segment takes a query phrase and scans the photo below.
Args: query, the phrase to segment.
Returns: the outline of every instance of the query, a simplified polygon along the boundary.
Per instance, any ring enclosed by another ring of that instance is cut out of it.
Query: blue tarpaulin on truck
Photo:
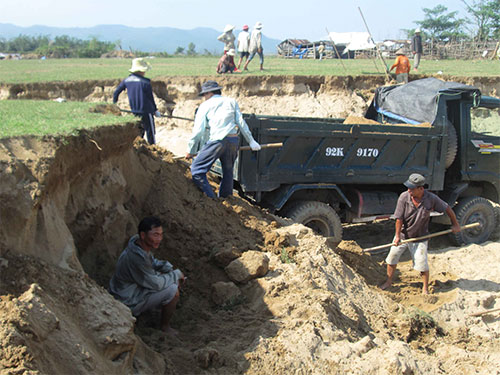
[[[377,120],[377,114],[381,114],[385,116],[404,123],[413,124],[425,122],[434,123],[436,118],[438,102],[439,97],[443,95],[452,96],[457,95],[461,95],[465,92],[469,92],[475,99],[474,103],[478,103],[480,98],[480,92],[478,88],[471,86],[455,82],[447,82],[434,78],[428,78],[413,81],[407,84],[400,85],[384,86],[376,89],[374,98],[367,111],[365,117],[370,119]]]

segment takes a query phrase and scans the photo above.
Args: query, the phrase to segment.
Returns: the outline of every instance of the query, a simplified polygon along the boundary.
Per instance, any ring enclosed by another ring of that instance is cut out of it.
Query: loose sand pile
[[[0,212],[3,224],[0,229],[0,349],[0,373],[145,373],[283,374],[296,373],[422,374],[437,373],[471,373],[489,374],[498,373],[500,321],[498,313],[472,318],[467,314],[499,307],[498,242],[455,249],[446,242],[436,242],[431,257],[433,295],[421,297],[419,279],[407,260],[401,266],[401,276],[392,289],[382,293],[375,287],[385,274],[381,256],[362,255],[360,246],[377,245],[391,239],[392,222],[345,227],[346,240],[335,249],[307,228],[270,215],[238,197],[210,201],[190,183],[188,165],[172,159],[172,154],[134,139],[137,133],[133,125],[105,128],[66,138],[19,138],[0,141]],[[105,290],[118,256],[142,216],[156,214],[165,221],[165,239],[155,256],[169,260],[189,277],[172,325],[181,331],[178,338],[165,337],[157,328],[159,312],[146,313],[136,323],[127,308],[112,298]],[[247,256],[260,260],[267,272],[251,274],[248,281],[236,282],[226,266]]]
[[[192,122],[163,118],[158,121],[159,146],[151,147],[137,137],[136,125],[103,128],[71,137],[17,138],[0,140],[0,374],[23,373],[64,374],[128,373],[299,374],[469,374],[500,374],[500,314],[496,312],[475,317],[471,314],[500,307],[499,234],[490,243],[454,248],[445,236],[430,241],[431,296],[422,296],[420,278],[408,258],[401,262],[394,287],[382,292],[376,286],[385,278],[384,255],[364,255],[360,249],[390,242],[395,228],[392,221],[344,226],[344,241],[333,249],[323,237],[315,236],[310,229],[273,216],[237,197],[212,201],[200,193],[189,179],[188,164],[174,160],[171,153],[184,154]],[[166,236],[156,256],[170,261],[189,277],[172,324],[181,332],[178,338],[166,337],[158,329],[159,311],[149,312],[135,321],[128,308],[113,299],[106,291],[116,260],[142,217],[153,214],[163,218]],[[245,113],[327,117],[362,116],[374,89],[383,83],[382,77],[217,77],[226,94],[236,98]],[[30,98],[80,100],[110,103],[116,80],[22,85],[5,85],[0,88],[0,98]],[[202,80],[196,77],[176,77],[152,82],[161,112],[182,117],[192,117],[201,100],[196,96]],[[497,95],[499,80],[481,77],[466,81],[453,77],[455,81],[478,85],[486,94]],[[119,106],[127,109],[126,95],[121,95]]]

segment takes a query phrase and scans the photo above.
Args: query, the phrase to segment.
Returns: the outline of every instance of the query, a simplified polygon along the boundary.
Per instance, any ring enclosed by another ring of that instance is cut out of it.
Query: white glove
[[[257,151],[261,150],[261,147],[259,143],[258,143],[254,140],[252,140],[249,145],[252,150],[253,151]]]
[[[157,110],[156,112],[155,110],[154,116],[158,118],[162,117],[162,114]]]

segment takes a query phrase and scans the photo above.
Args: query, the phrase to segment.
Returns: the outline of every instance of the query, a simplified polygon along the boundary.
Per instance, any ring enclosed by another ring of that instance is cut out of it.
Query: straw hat
[[[395,53],[397,55],[405,55],[405,52],[403,48],[398,49]]]
[[[227,55],[231,56],[235,56],[236,54],[235,49],[230,49],[226,52],[227,54]]]
[[[227,24],[224,29],[224,33],[226,33],[231,31],[236,27],[230,24]]]
[[[258,30],[262,29],[263,26],[261,22],[257,22],[254,27],[254,28]]]
[[[416,28],[418,29],[415,29],[415,33],[421,33],[421,29],[420,28]]]
[[[145,72],[151,69],[151,65],[142,58],[134,58],[132,62],[132,66],[129,70],[129,72],[133,73],[138,72]]]

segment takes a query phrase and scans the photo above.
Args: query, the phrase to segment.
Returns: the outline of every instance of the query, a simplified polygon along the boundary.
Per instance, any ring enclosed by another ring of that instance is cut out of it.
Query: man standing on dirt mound
[[[430,219],[430,213],[434,211],[443,213],[444,211],[449,217],[452,224],[452,230],[455,234],[460,231],[460,226],[457,220],[454,212],[449,205],[434,194],[424,189],[425,179],[421,174],[412,174],[404,184],[409,189],[400,195],[396,207],[394,215],[396,219],[396,226],[395,235],[391,249],[386,259],[387,267],[387,280],[379,287],[384,290],[388,288],[392,285],[394,273],[395,273],[399,259],[407,248],[410,252],[412,257],[414,269],[421,273],[423,280],[422,294],[428,294],[429,270],[427,255],[428,240],[400,244],[401,240],[424,236],[428,234],[428,227]]]
[[[177,331],[170,327],[170,320],[174,313],[179,299],[179,288],[183,285],[185,278],[182,272],[175,268],[167,261],[156,260],[152,254],[153,249],[158,249],[163,237],[162,221],[155,217],[146,217],[139,223],[138,234],[131,237],[127,246],[121,254],[116,265],[115,273],[110,281],[109,290],[112,295],[131,309],[133,315],[137,316],[146,311],[156,308],[161,306],[161,329],[170,334],[177,334]]]
[[[196,113],[192,136],[189,142],[186,158],[190,159],[198,153],[191,166],[192,179],[199,189],[212,199],[216,197],[207,179],[206,175],[218,158],[221,162],[222,170],[222,178],[218,196],[224,198],[233,194],[233,169],[239,146],[238,129],[242,133],[253,151],[257,151],[262,148],[254,139],[242,115],[237,102],[231,98],[221,96],[221,88],[217,82],[210,80],[203,83],[199,96],[203,96],[205,101],[201,104]],[[204,143],[208,134],[208,142]],[[198,145],[203,145],[200,150]]]
[[[117,103],[120,93],[126,89],[132,113],[137,116],[141,117],[142,128],[141,131],[143,137],[146,132],[148,142],[155,145],[155,124],[153,116],[161,117],[160,113],[157,109],[154,99],[150,79],[144,77],[145,73],[151,68],[150,64],[142,58],[137,58],[132,61],[132,66],[130,70],[131,75],[121,82],[116,89],[113,95],[113,103]]]

